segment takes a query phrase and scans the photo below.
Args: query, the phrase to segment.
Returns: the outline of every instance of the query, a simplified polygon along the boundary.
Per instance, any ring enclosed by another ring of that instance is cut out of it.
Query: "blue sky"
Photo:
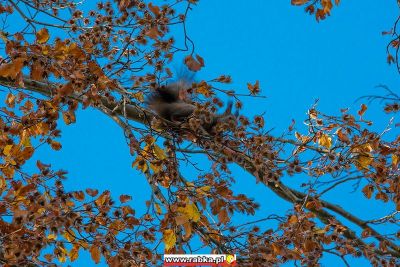
[[[196,52],[205,59],[206,67],[197,74],[197,79],[210,79],[223,74],[231,75],[234,82],[228,86],[241,94],[246,92],[246,83],[259,80],[265,100],[245,98],[242,113],[249,116],[265,112],[266,128],[271,128],[277,134],[289,126],[293,118],[300,124],[309,108],[318,97],[320,110],[337,116],[340,108],[349,107],[355,112],[362,102],[354,102],[359,96],[382,93],[377,85],[384,84],[395,90],[399,87],[399,77],[394,66],[387,66],[385,50],[388,40],[380,32],[390,29],[399,12],[395,1],[343,1],[338,8],[333,9],[331,17],[319,23],[311,16],[306,15],[301,8],[291,6],[289,1],[276,1],[254,0],[245,1],[203,0],[190,12],[187,26],[189,35],[196,45]],[[132,205],[140,211],[149,197],[150,191],[145,179],[131,167],[132,160],[121,130],[113,121],[98,111],[89,109],[78,113],[76,125],[62,126],[62,150],[57,152],[44,148],[38,153],[37,158],[44,158],[56,168],[68,170],[67,190],[90,187],[102,190],[110,189],[114,196],[128,194],[133,196]],[[254,179],[235,167],[236,183],[233,187],[237,193],[246,193],[258,200],[263,205],[255,217],[261,218],[273,213],[282,215],[290,205],[276,197],[266,187],[254,185]],[[343,196],[327,195],[327,199],[344,205],[364,219],[368,219],[389,213],[392,208],[378,203],[359,201],[360,193],[349,194],[351,188],[343,187]],[[376,130],[383,130],[389,118],[380,112],[381,105],[376,104],[367,111],[366,117],[377,121]],[[94,266],[87,253],[81,258],[71,266]],[[338,259],[328,256],[322,260],[322,266],[340,266]],[[350,260],[354,266],[369,266],[365,261]],[[284,179],[290,185],[295,177]],[[181,62],[173,62],[177,67]],[[102,263],[97,266],[106,266]]]

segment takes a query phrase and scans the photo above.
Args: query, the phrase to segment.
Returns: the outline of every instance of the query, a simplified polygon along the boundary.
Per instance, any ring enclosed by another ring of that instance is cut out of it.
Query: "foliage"
[[[164,251],[171,253],[189,253],[199,237],[203,245],[213,252],[237,254],[241,266],[265,266],[298,260],[304,265],[317,266],[323,253],[331,253],[345,260],[346,255],[364,257],[376,266],[399,264],[398,233],[383,235],[372,228],[374,224],[392,224],[398,222],[398,211],[378,220],[364,221],[342,208],[323,199],[325,193],[348,181],[367,181],[367,185],[360,189],[366,198],[392,203],[400,209],[399,159],[400,155],[399,136],[391,138],[371,130],[371,122],[363,119],[368,107],[363,104],[356,115],[345,110],[338,116],[323,114],[314,106],[308,111],[306,120],[307,130],[297,132],[294,122],[282,136],[273,136],[265,129],[263,116],[248,118],[242,115],[238,119],[218,123],[214,135],[203,131],[201,124],[223,105],[222,97],[234,99],[237,110],[241,108],[241,96],[217,86],[230,82],[230,76],[222,75],[210,81],[193,82],[190,87],[199,108],[188,121],[178,126],[163,121],[146,108],[145,99],[155,88],[173,76],[168,66],[178,52],[184,54],[184,62],[190,70],[197,71],[205,66],[205,60],[194,52],[194,45],[186,33],[186,18],[197,0],[171,0],[161,4],[136,0],[106,1],[87,7],[83,2],[67,0],[54,1],[48,0],[7,0],[0,4],[3,26],[13,24],[8,32],[2,31],[0,36],[5,44],[0,61],[0,83],[9,92],[0,111],[0,193],[0,229],[1,239],[0,260],[4,266],[25,266],[48,265],[75,261],[83,250],[88,251],[96,264],[103,258],[111,266],[132,266],[159,265]],[[65,171],[52,169],[46,158],[36,162],[36,169],[26,167],[41,146],[46,145],[62,153],[59,120],[71,125],[75,122],[77,109],[91,106],[100,110],[119,125],[124,132],[132,157],[132,167],[142,171],[154,193],[147,203],[148,212],[139,217],[127,203],[131,196],[121,195],[118,201],[112,199],[110,191],[100,192],[94,189],[69,192],[64,189]],[[230,171],[232,164],[239,166],[281,198],[294,205],[281,216],[271,215],[260,221],[238,224],[233,218],[242,214],[252,215],[260,205],[245,195],[236,193],[230,188],[235,179]],[[191,181],[181,174],[180,167],[193,152],[211,160],[209,173],[199,173]],[[339,0],[292,0],[292,5],[305,5],[308,13],[315,14],[317,21],[326,18]],[[284,175],[293,176],[300,174],[310,178],[299,192],[280,181]],[[400,97],[390,91],[386,112],[399,112]],[[258,81],[248,85],[248,96],[259,97],[260,86]],[[184,28],[183,40],[176,40],[171,29],[178,26]],[[262,222],[276,221],[276,229],[264,229]],[[398,34],[390,43],[391,49],[398,49]],[[397,58],[391,57],[389,62],[397,62]]]

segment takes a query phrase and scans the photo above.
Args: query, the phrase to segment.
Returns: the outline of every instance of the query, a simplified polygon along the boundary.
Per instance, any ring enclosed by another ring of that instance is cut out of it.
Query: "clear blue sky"
[[[299,123],[305,118],[305,114],[316,98],[320,99],[319,108],[326,113],[339,114],[339,108],[348,107],[357,110],[361,102],[353,103],[358,97],[377,92],[376,85],[385,84],[397,91],[399,87],[399,77],[394,67],[387,66],[385,50],[388,39],[381,35],[382,31],[390,29],[398,13],[397,1],[381,1],[371,0],[357,1],[343,0],[338,8],[333,9],[331,17],[319,23],[312,17],[305,14],[302,8],[292,7],[289,1],[250,0],[246,1],[202,0],[190,13],[187,27],[189,35],[196,45],[196,52],[205,59],[206,67],[197,74],[197,79],[208,79],[224,74],[232,75],[233,83],[229,86],[241,93],[246,92],[246,83],[259,80],[263,93],[268,99],[244,99],[243,114],[252,115],[265,112],[266,128],[275,128],[275,134],[288,127],[293,117]],[[44,148],[37,154],[38,158],[46,159],[53,167],[68,170],[67,189],[89,188],[110,189],[114,196],[129,194],[133,196],[132,205],[141,212],[150,192],[144,177],[131,168],[132,160],[120,129],[112,120],[97,111],[87,110],[78,113],[76,125],[62,126],[62,151],[56,152]],[[264,186],[255,186],[254,179],[235,167],[237,183],[234,187],[237,193],[246,193],[256,198],[262,205],[255,218],[260,218],[272,213],[281,214],[291,206],[277,198]],[[391,211],[391,207],[359,200],[359,194],[348,194],[352,188],[343,188],[343,196],[327,195],[327,199],[344,205],[364,219],[380,216]],[[380,121],[375,127],[382,130],[388,118],[380,113],[377,103],[376,107],[367,112],[367,117]],[[81,258],[71,266],[94,266],[89,256],[84,254]],[[339,260],[332,257],[323,257],[322,266],[342,266]],[[353,266],[368,266],[365,261],[351,260]],[[290,185],[294,177],[284,180]]]

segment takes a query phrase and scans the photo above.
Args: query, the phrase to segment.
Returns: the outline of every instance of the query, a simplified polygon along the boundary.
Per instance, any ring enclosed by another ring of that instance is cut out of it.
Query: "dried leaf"
[[[374,190],[374,187],[372,185],[369,185],[365,186],[362,190],[362,191],[364,194],[366,198],[370,199]]]
[[[22,57],[20,57],[15,59],[10,63],[0,65],[0,76],[2,77],[14,79],[19,75],[24,65],[26,58]]]
[[[34,80],[39,81],[43,80],[43,78],[45,71],[44,67],[41,63],[40,61],[34,61],[31,68],[30,77]]]
[[[120,195],[120,196],[119,198],[121,203],[124,203],[129,201],[132,200],[132,197],[128,195]]]
[[[6,145],[3,150],[3,154],[8,157],[11,155],[11,150],[13,147],[13,145]]]
[[[291,0],[291,4],[294,5],[299,6],[304,4],[308,2],[310,0]]]
[[[153,149],[153,151],[155,155],[158,159],[162,160],[166,159],[166,155],[163,149],[162,149],[156,144],[154,144]]]
[[[329,149],[330,147],[331,149],[332,143],[332,138],[325,134],[323,134],[319,137],[318,142],[318,144]]]
[[[98,190],[94,189],[87,188],[86,190],[85,190],[88,195],[92,197],[94,197],[98,194]]]
[[[362,104],[360,110],[359,109],[358,113],[361,118],[367,109],[367,106],[364,104]]]
[[[109,193],[109,191],[105,191],[95,200],[95,204],[99,207],[102,207],[106,202],[109,198],[110,191]]]
[[[53,241],[57,239],[57,235],[56,235],[52,233],[52,234],[47,235],[47,239]]]
[[[218,214],[218,216],[219,222],[225,224],[229,222],[230,220],[226,209],[222,209]]]
[[[213,93],[211,89],[211,86],[209,85],[204,81],[203,81],[201,82],[200,82],[196,88],[196,92],[199,94],[201,94],[207,97],[210,97]]]
[[[157,203],[154,203],[154,206],[157,214],[160,215],[162,214],[161,206]]]
[[[75,246],[75,244],[69,253],[69,255],[68,255],[70,259],[71,262],[74,262],[79,256],[79,246]]]
[[[188,240],[191,236],[192,232],[192,227],[191,223],[188,222],[183,225],[185,231],[185,235],[183,237],[184,240]]]
[[[195,204],[193,203],[189,204],[185,204],[187,205],[184,207],[180,207],[176,210],[179,210],[177,211],[187,216],[187,218],[195,222],[198,222],[200,219],[200,214]]]
[[[163,232],[163,238],[165,245],[165,250],[168,251],[175,246],[176,242],[176,236],[173,230],[172,229],[168,229]]]
[[[158,16],[160,13],[160,8],[158,6],[154,5],[151,3],[149,3],[148,6],[149,8],[155,16]]]
[[[45,28],[43,28],[37,32],[36,35],[37,42],[40,44],[46,43],[49,39],[50,38],[48,30]]]
[[[391,159],[392,157],[392,166],[393,168],[397,168],[397,167],[399,163],[399,156],[395,154],[392,154]]]
[[[100,260],[101,256],[100,251],[97,245],[92,245],[90,249],[90,252],[92,260],[97,264],[101,261]]]
[[[298,220],[297,216],[293,215],[291,215],[288,221],[289,224],[295,224],[299,221]]]
[[[57,151],[61,149],[62,147],[61,143],[57,142],[58,141],[51,140],[50,143],[51,148]]]
[[[347,144],[351,143],[350,142],[350,140],[346,133],[341,129],[339,129],[339,131],[338,129],[336,133],[337,135],[339,140]]]
[[[192,71],[199,71],[202,67],[206,66],[204,64],[204,60],[199,56],[197,54],[196,59],[191,56],[193,55],[190,55],[186,57],[185,58],[184,62],[187,67]]]
[[[160,36],[164,35],[159,31],[157,26],[155,26],[146,31],[146,35],[154,40],[157,40],[159,36]]]
[[[259,81],[257,80],[254,85],[253,85],[249,83],[247,83],[248,90],[249,90],[252,95],[256,95],[260,93],[260,90]]]
[[[66,111],[68,112],[63,112],[63,119],[67,126],[68,125],[72,123],[75,123],[76,122],[76,118],[75,113],[74,111]]]
[[[10,92],[7,96],[5,103],[6,103],[8,107],[13,108],[15,107],[15,101],[16,97],[12,94]]]
[[[83,201],[85,197],[84,192],[82,191],[77,191],[73,193],[74,198],[79,201]]]

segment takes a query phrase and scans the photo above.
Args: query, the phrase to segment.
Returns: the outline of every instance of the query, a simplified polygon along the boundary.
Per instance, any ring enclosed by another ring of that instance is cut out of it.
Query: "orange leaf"
[[[36,33],[37,42],[40,44],[46,43],[49,39],[49,33],[47,29],[45,28],[43,28]]]

